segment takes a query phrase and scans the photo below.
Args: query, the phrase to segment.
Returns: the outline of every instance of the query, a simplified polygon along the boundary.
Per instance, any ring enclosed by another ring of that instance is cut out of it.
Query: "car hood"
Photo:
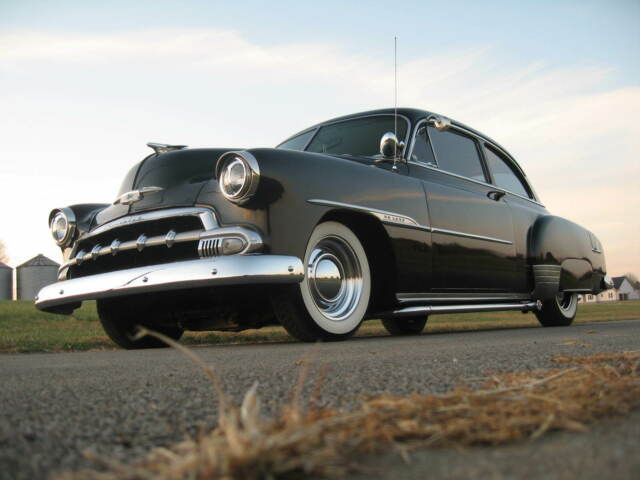
[[[238,206],[223,199],[215,177],[215,166],[222,153],[243,149],[233,148],[201,148],[179,150],[150,155],[126,175],[118,196],[131,191],[152,187],[160,187],[157,192],[144,195],[142,199],[129,206],[120,204],[112,204],[97,214],[92,228],[123,216],[135,213],[162,208],[190,206],[197,204],[205,204],[214,205],[222,218],[231,221],[247,221],[238,211]],[[293,153],[297,155],[307,155],[317,160],[332,158],[368,165],[373,163],[372,158],[341,155],[332,155],[271,149],[259,149],[260,152],[287,156]],[[275,196],[279,190],[274,184],[268,190]],[[392,168],[389,163],[377,165],[381,168]],[[240,209],[245,215],[247,209]],[[268,158],[263,158],[264,161],[268,163]]]
[[[231,148],[202,148],[180,150],[151,155],[146,158],[127,175],[120,189],[119,196],[129,191],[140,190],[151,187],[160,187],[157,192],[144,195],[142,199],[129,206],[120,204],[113,204],[103,210],[96,216],[94,226],[100,225],[128,214],[165,207],[194,206],[203,187],[215,179],[215,166],[220,155],[231,150],[238,150]]]
[[[215,178],[215,166],[218,159],[222,154],[235,149],[229,148],[201,148],[199,149],[191,149],[177,150],[164,153],[151,155],[142,162],[136,174],[132,189],[140,189],[144,187],[156,186],[167,189],[180,185],[195,184]]]

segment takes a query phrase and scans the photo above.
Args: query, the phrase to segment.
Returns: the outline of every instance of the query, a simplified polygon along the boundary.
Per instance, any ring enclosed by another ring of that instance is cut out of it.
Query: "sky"
[[[253,1],[128,1],[0,0],[0,238],[7,246],[13,267],[41,252],[59,262],[62,256],[49,235],[47,220],[50,209],[76,203],[111,203],[128,168],[148,154],[147,141],[215,147],[272,147],[291,134],[320,121],[344,114],[393,106],[393,36],[398,36],[398,104],[437,112],[467,124],[495,139],[515,156],[548,210],[589,228],[603,241],[609,274],[640,273],[640,121],[640,0],[601,1],[459,2]]]

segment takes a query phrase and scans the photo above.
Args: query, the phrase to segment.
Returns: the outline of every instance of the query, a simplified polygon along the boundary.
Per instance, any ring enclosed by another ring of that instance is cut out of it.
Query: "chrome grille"
[[[121,218],[97,228],[82,237],[77,241],[70,260],[63,265],[61,269],[69,268],[69,276],[73,278],[123,269],[169,262],[198,258],[200,237],[207,227],[218,227],[212,211],[201,208],[192,209],[171,209]],[[219,251],[214,247],[213,252]]]
[[[221,254],[220,247],[221,249],[222,238],[209,238],[207,239],[200,239],[198,246],[198,252],[199,256],[203,258],[210,257],[218,256]]]

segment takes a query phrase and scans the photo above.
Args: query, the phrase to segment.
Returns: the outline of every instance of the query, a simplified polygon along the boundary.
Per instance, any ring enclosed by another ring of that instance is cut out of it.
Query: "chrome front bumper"
[[[302,261],[298,258],[293,256],[267,255],[231,255],[233,256],[198,259],[117,271],[62,281],[47,286],[41,289],[36,299],[36,307],[41,310],[60,310],[60,307],[71,306],[85,300],[91,300],[126,295],[159,291],[167,291],[206,286],[299,283],[304,277]]]

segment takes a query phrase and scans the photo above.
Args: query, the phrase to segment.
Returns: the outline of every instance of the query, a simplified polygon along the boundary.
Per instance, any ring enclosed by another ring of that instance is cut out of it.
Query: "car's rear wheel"
[[[368,307],[371,291],[371,274],[366,253],[358,237],[345,225],[335,222],[323,222],[315,228],[308,242],[304,258],[305,276],[301,283],[288,288],[273,298],[273,305],[277,318],[290,335],[302,341],[339,340],[347,338],[354,334],[362,322]]]
[[[552,299],[548,300],[542,302],[542,309],[535,312],[538,319],[541,324],[546,327],[569,326],[573,321],[577,312],[577,293],[562,292]]]
[[[428,318],[425,314],[421,316],[391,319],[383,319],[382,323],[385,329],[392,335],[415,335],[420,334],[424,329]]]
[[[141,308],[126,302],[113,299],[97,301],[97,308],[100,321],[105,331],[111,340],[119,346],[125,349],[166,348],[168,345],[156,338],[149,336],[134,340],[135,331],[138,324],[165,335],[174,340],[178,340],[185,331],[177,326],[157,325],[145,318],[150,314]]]

